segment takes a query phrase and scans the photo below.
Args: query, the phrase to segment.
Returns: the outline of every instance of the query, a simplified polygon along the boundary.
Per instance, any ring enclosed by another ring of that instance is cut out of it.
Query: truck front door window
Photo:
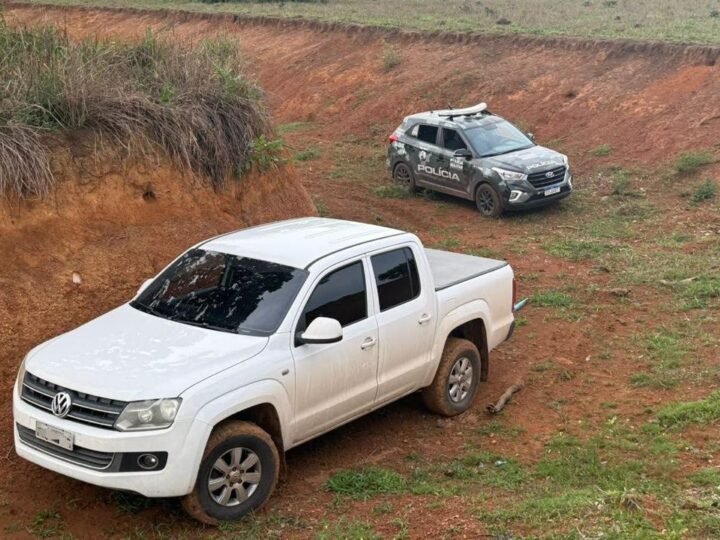
[[[297,332],[303,332],[316,317],[326,317],[338,320],[343,327],[350,325],[367,317],[367,295],[362,262],[358,261],[328,274],[321,279],[308,301],[298,324]]]

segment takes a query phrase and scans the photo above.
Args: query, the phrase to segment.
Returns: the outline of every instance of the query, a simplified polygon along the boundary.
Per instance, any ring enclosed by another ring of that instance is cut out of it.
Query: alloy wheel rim
[[[450,373],[448,381],[448,395],[451,401],[455,403],[462,402],[469,394],[472,386],[473,378],[473,369],[472,364],[469,358],[463,356],[456,361]]]
[[[260,482],[262,474],[260,459],[257,454],[251,450],[243,447],[230,449],[221,455],[212,466],[208,479],[208,489],[213,501],[222,506],[236,506],[248,500],[256,491]]]
[[[494,209],[494,201],[491,194],[484,190],[481,190],[478,194],[478,205],[481,210],[486,213],[491,213]]]
[[[410,173],[408,168],[404,166],[398,166],[395,173],[395,178],[397,183],[403,186],[410,186]]]

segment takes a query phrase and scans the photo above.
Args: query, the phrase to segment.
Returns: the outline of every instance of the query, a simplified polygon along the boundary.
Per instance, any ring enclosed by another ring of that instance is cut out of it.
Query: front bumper
[[[21,457],[40,466],[66,476],[102,487],[135,492],[148,497],[172,497],[184,495],[192,491],[203,452],[211,430],[211,426],[199,421],[183,421],[179,419],[169,429],[141,432],[123,432],[93,427],[69,420],[58,418],[21,400],[15,388],[13,397],[14,439],[16,452]],[[73,434],[75,447],[104,454],[113,454],[111,466],[100,470],[77,464],[66,453],[63,457],[60,452],[49,453],[41,444],[28,444],[21,439],[19,431],[23,427],[26,441],[29,433],[34,433],[38,421]],[[119,472],[119,465],[123,457],[151,453],[159,454],[164,452],[168,455],[163,470]]]
[[[505,206],[508,210],[519,209],[517,210],[539,207],[554,203],[567,197],[573,192],[572,181],[572,173],[568,170],[565,177],[562,182],[541,188],[514,187],[508,190],[505,200]],[[561,189],[558,193],[548,196],[545,195],[546,190],[558,187]],[[513,192],[521,195],[514,201],[512,197]]]

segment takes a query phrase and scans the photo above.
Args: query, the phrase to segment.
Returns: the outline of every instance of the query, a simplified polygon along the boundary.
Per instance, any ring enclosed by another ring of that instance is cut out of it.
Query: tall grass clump
[[[142,157],[159,151],[167,154],[179,168],[188,169],[218,188],[230,174],[243,170],[251,155],[256,140],[271,133],[261,90],[244,77],[239,68],[237,52],[233,43],[223,40],[206,41],[191,47],[158,40],[150,32],[140,42],[125,44],[103,41],[71,42],[66,34],[53,27],[14,29],[0,22],[0,196],[14,194],[23,197],[40,197],[48,193],[54,180],[50,164],[52,144],[62,135],[73,131],[93,134],[104,145],[124,151],[126,157]]]

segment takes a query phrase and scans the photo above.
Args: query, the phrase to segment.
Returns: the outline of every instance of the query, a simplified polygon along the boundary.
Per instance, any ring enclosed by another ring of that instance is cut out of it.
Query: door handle
[[[426,313],[422,314],[418,320],[418,324],[422,325],[428,322],[432,319],[432,314],[431,314]]]
[[[364,350],[368,349],[374,346],[377,342],[375,338],[373,337],[369,337],[365,339],[361,345],[361,349]]]

